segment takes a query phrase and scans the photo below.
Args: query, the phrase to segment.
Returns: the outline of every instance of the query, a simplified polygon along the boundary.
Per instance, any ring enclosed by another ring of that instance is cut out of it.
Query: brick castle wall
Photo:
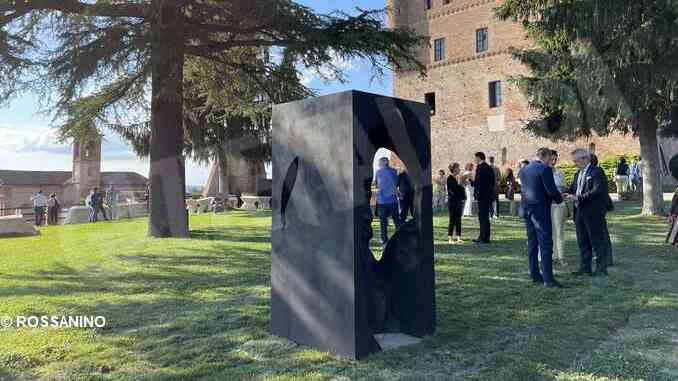
[[[631,137],[613,136],[603,138],[595,137],[575,142],[556,143],[529,135],[523,129],[524,121],[533,115],[529,109],[524,95],[514,86],[509,83],[509,78],[525,72],[526,68],[511,58],[509,48],[523,48],[531,46],[521,26],[515,23],[498,21],[494,17],[494,9],[500,2],[491,0],[450,0],[444,5],[445,0],[432,0],[432,9],[426,10],[426,0],[387,0],[391,10],[391,25],[408,26],[419,33],[430,37],[430,45],[419,50],[418,55],[428,68],[428,78],[422,79],[416,71],[397,71],[394,81],[394,95],[400,98],[424,102],[426,93],[435,93],[436,103],[436,113],[431,120],[433,172],[447,167],[449,163],[456,161],[464,164],[473,159],[474,152],[483,151],[489,156],[495,156],[499,165],[515,167],[520,160],[532,158],[539,147],[548,146],[566,154],[576,147],[590,148],[595,144],[595,152],[602,157],[616,154],[639,153],[639,142]],[[489,108],[489,85],[490,81],[501,81],[502,91],[502,106],[495,108]],[[488,28],[489,48],[485,53],[476,54],[476,29]],[[445,37],[445,59],[435,62],[433,58],[433,40]]]

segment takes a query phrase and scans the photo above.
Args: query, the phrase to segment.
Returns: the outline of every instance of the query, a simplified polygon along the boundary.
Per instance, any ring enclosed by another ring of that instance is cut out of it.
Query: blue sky
[[[27,94],[12,101],[9,106],[0,108],[0,169],[43,170],[71,170],[71,147],[57,143],[50,116],[39,114],[40,107],[39,100],[34,94]],[[320,79],[312,72],[303,72],[303,80],[320,94],[327,94],[350,89],[354,89],[388,95],[392,95],[392,82],[390,73],[380,79],[373,78],[373,72],[368,62],[340,62],[346,73],[347,83],[327,82]],[[146,176],[148,170],[148,162],[137,158],[126,144],[110,132],[106,135],[102,153],[103,158],[102,167],[103,171],[136,171]],[[357,7],[363,9],[383,8],[386,0],[301,0],[297,1],[322,13],[338,9],[354,14]],[[202,185],[207,179],[209,168],[199,166],[194,163],[187,163],[187,184],[192,185]]]

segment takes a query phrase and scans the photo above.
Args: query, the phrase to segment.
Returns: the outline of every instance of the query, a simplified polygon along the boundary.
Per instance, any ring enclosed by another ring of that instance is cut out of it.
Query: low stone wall
[[[240,208],[246,210],[267,209],[271,209],[271,197],[259,196],[241,196],[243,204]]]
[[[148,215],[148,211],[145,203],[134,203],[128,204],[119,204],[112,208],[105,207],[107,218],[111,218],[115,220],[144,217]],[[66,210],[63,222],[65,224],[72,224],[89,223],[89,208],[85,206],[74,206]],[[99,220],[102,220],[103,216],[99,215]]]
[[[0,218],[0,238],[10,237],[25,236],[31,236],[38,235],[39,231],[35,227],[29,223],[25,221],[23,216],[5,216]]]

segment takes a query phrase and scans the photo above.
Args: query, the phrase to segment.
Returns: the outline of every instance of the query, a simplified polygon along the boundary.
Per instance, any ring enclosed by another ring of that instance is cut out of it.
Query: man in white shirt
[[[551,205],[551,212],[554,249],[553,261],[555,265],[565,265],[564,255],[565,251],[565,224],[567,216],[567,206],[565,202],[559,204],[553,203]],[[564,173],[556,167],[559,159],[557,151],[552,150],[552,158],[549,164],[553,170],[554,181],[558,189],[562,194],[567,188],[567,186]]]
[[[43,193],[41,189],[37,194],[31,197],[30,199],[33,203],[35,216],[35,226],[40,226],[43,224],[45,212],[45,208],[47,204],[47,199]]]

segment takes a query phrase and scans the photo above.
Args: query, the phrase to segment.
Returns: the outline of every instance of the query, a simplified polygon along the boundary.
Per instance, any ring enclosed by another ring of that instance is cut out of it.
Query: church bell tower
[[[102,184],[101,173],[101,145],[102,137],[96,132],[75,141],[73,147],[73,164],[72,177],[69,182],[68,193],[65,197],[71,203],[75,204],[79,203],[82,198],[86,197],[90,189],[96,187],[101,188]]]

